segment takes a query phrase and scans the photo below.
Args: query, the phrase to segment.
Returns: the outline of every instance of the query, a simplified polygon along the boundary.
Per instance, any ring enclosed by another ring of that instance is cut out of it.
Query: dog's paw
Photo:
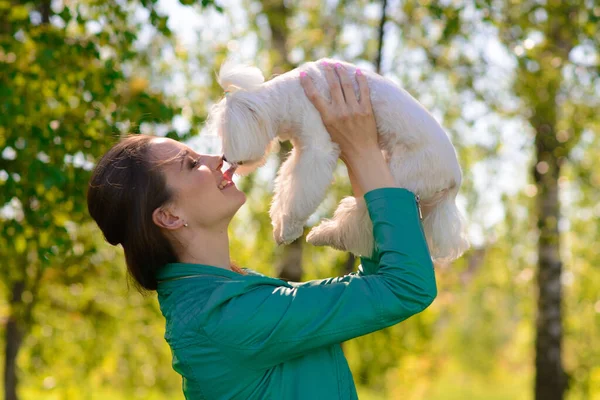
[[[304,226],[304,222],[285,217],[278,221],[273,223],[274,230],[273,231],[273,235],[275,240],[279,245],[284,244],[288,244],[292,242],[303,234]]]
[[[279,245],[283,244],[281,240],[281,226],[282,226],[280,222],[275,220],[272,222],[273,230],[273,238],[277,244],[278,245]]]
[[[309,243],[315,246],[329,246],[336,249],[341,250],[346,250],[346,246],[341,242],[340,237],[336,233],[335,225],[331,221],[325,220],[319,225],[313,228],[308,234],[306,240]]]
[[[303,225],[304,225],[301,221],[300,223],[292,225],[285,225],[283,231],[282,236],[284,243],[290,243],[299,237],[303,234]]]
[[[315,246],[324,246],[328,245],[328,241],[326,237],[322,234],[322,230],[318,227],[314,227],[308,234],[306,238],[306,241],[311,244]]]

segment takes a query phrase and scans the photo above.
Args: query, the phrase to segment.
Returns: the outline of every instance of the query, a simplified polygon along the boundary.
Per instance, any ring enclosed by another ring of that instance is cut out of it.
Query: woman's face
[[[160,167],[168,186],[174,195],[169,205],[170,211],[190,226],[209,228],[228,223],[240,207],[245,203],[246,197],[232,182],[223,188],[223,173],[221,169],[223,165],[222,155],[212,155],[198,154],[186,145],[168,138],[156,138],[151,142],[150,151],[150,156],[155,162],[164,163]]]

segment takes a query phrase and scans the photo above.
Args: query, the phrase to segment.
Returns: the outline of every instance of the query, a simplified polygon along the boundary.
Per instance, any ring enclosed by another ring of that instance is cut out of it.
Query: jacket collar
[[[241,275],[233,271],[218,267],[201,264],[177,263],[169,263],[160,268],[156,276],[158,282],[181,278],[194,275],[204,275],[221,276],[229,278],[239,278]]]

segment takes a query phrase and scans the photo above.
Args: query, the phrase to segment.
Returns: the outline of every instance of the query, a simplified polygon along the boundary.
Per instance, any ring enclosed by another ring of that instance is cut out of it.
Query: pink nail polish
[[[335,68],[341,68],[342,66],[339,62],[335,64]]]
[[[302,71],[300,73],[300,77],[302,78],[306,77],[307,73],[306,75],[306,72]]]
[[[362,71],[358,68],[356,68],[356,75],[362,75]]]
[[[326,67],[329,67],[329,63],[326,61],[322,61],[322,65]]]

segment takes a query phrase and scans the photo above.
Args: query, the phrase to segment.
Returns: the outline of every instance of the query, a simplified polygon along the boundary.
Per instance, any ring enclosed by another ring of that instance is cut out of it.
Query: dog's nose
[[[227,159],[223,153],[222,159],[230,165],[236,168],[238,167],[236,166],[243,164],[242,162],[236,163],[232,162],[228,160]]]

